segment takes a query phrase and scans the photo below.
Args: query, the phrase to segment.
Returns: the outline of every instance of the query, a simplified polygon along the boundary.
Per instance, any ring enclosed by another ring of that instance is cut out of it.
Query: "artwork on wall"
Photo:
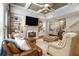
[[[39,21],[38,25],[39,23],[38,28],[38,32],[42,31],[43,29],[43,21]]]
[[[12,30],[10,30],[14,33],[16,33],[23,32],[22,25],[22,18],[18,16],[11,16],[11,26]]]
[[[63,31],[65,31],[66,25],[66,19],[64,18],[60,19],[56,19],[58,20],[53,23],[51,21],[49,24],[49,32],[50,30],[52,34],[57,35],[58,35],[58,32]]]

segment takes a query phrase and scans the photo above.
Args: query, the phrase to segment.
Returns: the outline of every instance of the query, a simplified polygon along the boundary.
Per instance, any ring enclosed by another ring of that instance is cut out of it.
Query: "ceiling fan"
[[[55,9],[52,8],[58,3],[43,3],[42,7],[43,5],[42,9],[41,9],[36,12],[41,12],[46,13]]]

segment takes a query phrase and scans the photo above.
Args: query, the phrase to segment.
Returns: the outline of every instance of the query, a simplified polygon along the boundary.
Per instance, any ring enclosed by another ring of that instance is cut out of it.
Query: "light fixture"
[[[44,13],[47,13],[49,11],[45,10]]]
[[[50,5],[48,4],[43,5],[46,7],[47,7]]]
[[[45,14],[51,11],[53,11],[53,8],[51,7],[52,5],[48,3],[47,3],[45,4],[44,4],[42,9],[38,10],[38,12],[41,12]]]

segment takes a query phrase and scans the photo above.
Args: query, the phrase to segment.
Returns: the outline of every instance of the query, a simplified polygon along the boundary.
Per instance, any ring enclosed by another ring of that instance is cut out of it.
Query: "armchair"
[[[42,54],[42,49],[37,46],[34,44],[30,43],[30,44],[32,48],[32,49],[27,51],[23,51],[17,48],[16,48],[15,44],[13,44],[9,42],[4,41],[3,44],[3,48],[4,46],[6,53],[7,51],[7,55],[12,56],[41,56]]]

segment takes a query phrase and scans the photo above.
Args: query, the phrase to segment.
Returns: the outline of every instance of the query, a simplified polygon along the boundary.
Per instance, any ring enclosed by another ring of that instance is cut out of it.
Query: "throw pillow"
[[[15,39],[18,45],[21,50],[30,50],[31,48],[27,41],[22,38],[15,37]]]

